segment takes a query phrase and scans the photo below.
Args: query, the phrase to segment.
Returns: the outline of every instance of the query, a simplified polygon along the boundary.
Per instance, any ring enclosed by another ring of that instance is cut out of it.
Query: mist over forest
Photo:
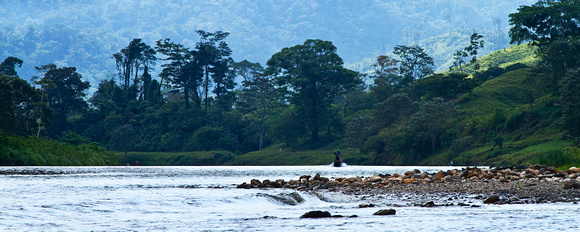
[[[199,39],[196,30],[230,32],[226,41],[233,51],[232,58],[236,61],[246,60],[264,64],[271,56],[282,48],[300,44],[308,39],[320,39],[330,41],[338,48],[337,52],[351,70],[363,72],[370,70],[376,56],[390,52],[397,45],[420,44],[435,60],[436,71],[448,69],[453,52],[465,46],[471,33],[476,32],[485,36],[487,45],[480,53],[485,54],[504,47],[508,44],[508,14],[516,11],[518,6],[533,4],[534,0],[478,0],[470,1],[428,0],[408,1],[404,0],[384,1],[363,0],[359,1],[251,1],[247,0],[199,1],[138,1],[130,0],[108,1],[84,1],[50,0],[37,1],[5,0],[0,3],[0,47],[3,57],[14,56],[25,61],[17,71],[22,78],[27,80],[38,73],[34,67],[53,63],[60,67],[69,66],[75,67],[92,86],[90,92],[94,91],[100,80],[117,76],[113,55],[135,38],[142,38],[146,44],[153,45],[155,41],[166,38],[192,48]],[[162,68],[156,67],[151,73],[158,73]]]

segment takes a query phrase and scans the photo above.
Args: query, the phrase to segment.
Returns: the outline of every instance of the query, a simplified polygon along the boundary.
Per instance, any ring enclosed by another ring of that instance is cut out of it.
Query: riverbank
[[[413,204],[423,206],[446,206],[455,205],[476,207],[481,204],[523,204],[561,202],[580,202],[580,168],[573,167],[565,171],[558,170],[554,168],[540,165],[535,165],[519,170],[508,168],[480,168],[474,167],[429,173],[418,170],[410,170],[404,173],[378,174],[368,177],[323,177],[318,174],[313,177],[308,175],[301,176],[296,180],[252,180],[248,183],[244,182],[236,188],[287,188],[305,191],[340,192],[344,194],[361,196],[372,203],[372,198],[392,198],[398,204]]]

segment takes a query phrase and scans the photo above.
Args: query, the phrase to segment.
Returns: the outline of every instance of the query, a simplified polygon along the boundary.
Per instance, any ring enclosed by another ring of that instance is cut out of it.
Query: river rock
[[[574,167],[570,167],[567,171],[568,174],[580,173],[580,168]]]
[[[262,186],[262,184],[259,180],[255,179],[253,179],[250,181],[250,185],[260,187]]]
[[[313,180],[321,180],[321,176],[320,173],[318,173],[314,176]]]
[[[375,207],[375,205],[371,203],[370,204],[362,203],[363,204],[359,204],[359,208],[364,208]]]
[[[442,181],[445,176],[444,172],[440,170],[441,171],[437,172],[435,176],[436,180],[441,181]]]
[[[380,210],[372,214],[375,215],[394,215],[396,214],[396,210],[394,209],[382,209],[384,210]]]
[[[358,180],[358,178],[356,177],[350,177],[345,179],[344,180],[344,181],[349,182],[351,183],[359,181]]]
[[[580,183],[579,183],[575,180],[567,180],[569,181],[564,181],[563,184],[563,188],[566,189],[580,189]]]
[[[300,216],[300,218],[326,218],[331,217],[331,214],[327,211],[310,211]]]
[[[492,195],[490,196],[483,201],[483,203],[488,204],[492,204],[498,202],[499,202],[500,198],[498,195]]]
[[[248,183],[244,182],[243,183],[237,186],[236,188],[240,188],[249,189],[251,188],[251,185],[247,184]]]

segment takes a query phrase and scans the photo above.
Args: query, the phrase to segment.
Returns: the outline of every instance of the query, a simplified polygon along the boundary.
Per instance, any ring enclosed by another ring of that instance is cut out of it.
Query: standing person
[[[340,153],[340,152],[337,148],[334,152],[335,158],[335,160],[341,160]]]

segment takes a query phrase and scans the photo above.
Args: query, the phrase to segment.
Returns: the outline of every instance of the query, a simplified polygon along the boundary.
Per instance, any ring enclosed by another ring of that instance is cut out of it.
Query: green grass
[[[511,65],[518,63],[525,64],[529,66],[532,66],[538,62],[538,60],[535,53],[537,49],[526,44],[521,44],[519,45],[515,45],[505,49],[499,50],[478,58],[478,63],[480,66],[480,71],[486,70],[490,67],[496,66],[501,68],[505,68]],[[475,70],[475,64],[469,63],[462,66],[462,71],[468,74],[473,74]],[[453,72],[460,72],[460,68],[456,68],[452,70],[447,70],[442,73]]]
[[[510,110],[516,107],[527,103],[522,97],[522,84],[525,78],[531,75],[539,75],[532,70],[532,68],[526,68],[506,73],[498,77],[488,81],[477,87],[473,91],[462,96],[455,101],[459,103],[459,110],[465,112],[471,113],[475,112],[479,116],[490,116],[496,108]]]
[[[252,152],[239,156],[238,156],[226,163],[228,165],[320,165],[331,164],[334,159],[333,153],[334,149],[330,146],[326,146],[320,149],[305,151],[298,151],[294,150],[290,147],[286,147],[281,144],[278,144],[263,150]],[[371,155],[361,154],[359,149],[340,149],[342,158],[345,163],[352,165],[369,165],[371,162]]]
[[[99,146],[95,143],[77,145],[73,145],[42,138],[28,137],[30,138],[12,137],[0,132],[0,165],[7,166],[93,166],[118,165],[120,156],[116,152],[108,151],[104,148]]]
[[[228,151],[201,151],[199,152],[128,152],[127,157],[122,157],[121,163],[125,164],[134,165],[139,161],[139,165],[150,166],[198,166],[221,165],[235,157],[234,154]],[[123,152],[118,154],[124,156]]]

